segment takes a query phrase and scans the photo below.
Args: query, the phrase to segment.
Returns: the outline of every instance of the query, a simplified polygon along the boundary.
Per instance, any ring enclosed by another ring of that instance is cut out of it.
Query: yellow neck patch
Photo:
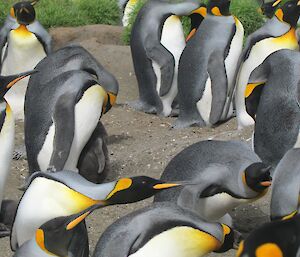
[[[41,249],[45,252],[50,255],[57,256],[53,254],[46,249],[44,242],[44,231],[41,229],[37,229],[35,237],[36,242]]]
[[[115,187],[106,198],[105,200],[107,200],[113,196],[114,194],[118,192],[129,188],[132,184],[132,180],[128,178],[122,178],[124,179],[120,179],[116,184]]]
[[[255,88],[259,86],[265,84],[263,83],[251,83],[246,86],[245,94],[245,98],[248,98],[253,92]]]
[[[284,19],[284,14],[282,9],[281,8],[279,9],[275,12],[275,16],[281,21],[284,22],[283,17]]]
[[[213,7],[211,11],[213,15],[218,16],[222,16],[220,9],[217,7]]]
[[[15,34],[21,37],[27,37],[32,35],[33,34],[29,31],[28,30],[26,26],[24,25],[20,25],[17,29],[13,30]]]
[[[295,50],[299,49],[298,41],[297,38],[295,28],[291,28],[287,33],[279,37],[273,39],[272,41],[273,43],[282,45],[285,48]]]
[[[257,248],[255,253],[256,257],[264,257],[268,256],[273,257],[282,257],[284,256],[281,250],[278,245],[277,245],[273,243],[266,243]]]

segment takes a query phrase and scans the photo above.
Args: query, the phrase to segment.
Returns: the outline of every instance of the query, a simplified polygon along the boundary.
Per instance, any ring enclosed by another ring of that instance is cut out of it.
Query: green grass
[[[116,0],[41,0],[35,7],[37,13],[37,17],[40,22],[47,28],[51,27],[64,26],[77,26],[91,24],[103,24],[116,25],[120,23],[120,18],[119,16],[120,12]],[[1,25],[9,12],[11,6],[18,1],[14,0],[1,0],[0,5],[0,23]]]

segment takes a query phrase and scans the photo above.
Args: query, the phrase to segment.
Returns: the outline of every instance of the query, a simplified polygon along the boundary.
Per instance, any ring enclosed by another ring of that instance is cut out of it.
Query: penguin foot
[[[181,129],[194,126],[200,127],[204,127],[206,126],[204,122],[203,121],[195,120],[187,120],[177,119],[173,125],[172,128],[177,129]]]
[[[179,115],[179,110],[177,107],[176,109],[172,109],[170,116],[173,117],[178,117]]]
[[[151,114],[155,114],[157,113],[157,109],[156,107],[145,103],[139,100],[136,101],[128,102],[127,105],[132,108],[138,111],[139,111]]]
[[[10,236],[11,231],[10,230],[5,224],[1,223],[0,224],[0,238],[2,238]]]
[[[22,146],[20,147],[15,150],[14,149],[13,156],[13,160],[27,160],[27,156],[25,146]]]

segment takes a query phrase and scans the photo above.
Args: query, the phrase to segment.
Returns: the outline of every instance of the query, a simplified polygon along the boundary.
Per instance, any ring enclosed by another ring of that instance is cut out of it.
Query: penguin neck
[[[282,10],[283,9],[278,9],[275,14],[275,17],[281,22],[287,24],[293,28],[295,29],[297,25],[297,19],[295,19],[295,21],[291,23],[284,20],[284,14]]]
[[[31,34],[32,33],[28,30],[26,25],[22,24],[20,24],[18,28],[14,30],[16,33],[22,36],[26,36]]]

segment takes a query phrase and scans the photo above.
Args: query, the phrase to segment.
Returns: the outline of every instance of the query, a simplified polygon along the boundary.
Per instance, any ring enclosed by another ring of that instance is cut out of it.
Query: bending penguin
[[[284,257],[282,256],[291,257],[300,257],[300,214],[294,217],[286,220],[281,221],[277,221],[265,224],[259,228],[255,230],[248,236],[246,240],[241,242],[237,253],[237,257]]]
[[[0,51],[2,54],[2,59],[0,68],[1,75],[10,75],[17,72],[21,73],[33,69],[37,64],[41,60],[51,51],[51,39],[49,35],[42,27],[39,23],[35,23],[36,14],[33,6],[36,2],[23,1],[17,3],[12,7],[10,16],[8,19],[9,21],[4,26],[0,34]],[[16,119],[24,119],[24,99],[28,81],[26,79],[21,82],[8,93],[5,98],[10,104],[15,114]],[[28,26],[33,23],[32,27]]]
[[[253,146],[255,151],[265,163],[275,168],[278,163],[283,157],[288,150],[294,147],[300,147],[300,139],[299,135],[300,123],[299,84],[300,78],[300,53],[295,51],[284,49],[271,54],[261,65],[252,72],[247,88],[248,96],[245,100],[247,112],[252,116],[255,121]]]
[[[41,172],[33,174],[30,179],[28,188],[22,197],[18,207],[13,226],[11,237],[11,247],[14,251],[34,236],[36,230],[43,224],[57,217],[73,215],[97,204],[104,206],[137,202],[152,196],[161,190],[173,187],[179,186],[179,183],[167,183],[147,177],[142,176],[130,178],[122,178],[116,181],[98,185],[87,181],[83,177],[76,173],[71,171],[62,171],[55,173],[47,173]],[[88,243],[87,232],[83,223],[82,225],[77,227],[76,232],[69,247],[69,251],[72,252],[74,257],[88,256]],[[79,252],[78,245],[83,245]]]
[[[224,224],[214,223],[208,223],[202,220],[195,214],[189,211],[182,209],[174,204],[166,203],[155,203],[150,206],[132,213],[118,220],[110,226],[107,229],[102,235],[97,244],[94,252],[93,257],[117,257],[125,255],[131,257],[168,257],[172,256],[181,257],[200,257],[214,251],[221,253],[233,248],[235,234],[231,228]]]
[[[205,4],[201,4],[199,8],[193,11],[192,14],[189,15],[189,17],[191,20],[191,24],[190,31],[186,39],[186,41],[188,41],[194,36],[200,25],[205,18],[207,14],[207,9]]]
[[[177,77],[178,65],[181,54],[185,46],[185,40],[182,25],[179,16],[188,15],[194,10],[198,8],[200,4],[196,1],[192,0],[175,3],[171,3],[161,0],[149,0],[142,8],[138,14],[132,29],[130,43],[133,61],[139,89],[139,100],[130,103],[130,106],[137,110],[149,113],[155,113],[167,116],[171,114],[173,101],[177,95]]]
[[[187,45],[182,54],[179,65],[178,86],[179,116],[174,125],[175,128],[181,128],[195,125],[200,126],[213,125],[232,116],[232,107],[229,114],[224,115],[224,109],[228,101],[227,94],[234,85],[234,77],[237,67],[238,58],[242,50],[244,31],[243,27],[239,20],[230,14],[230,0],[212,0],[208,2],[207,10],[208,14],[202,23],[191,41]]]
[[[11,89],[14,84],[28,76],[35,71],[31,71],[21,74],[8,76],[6,77],[0,76],[0,147],[0,201],[0,237],[7,236],[10,232],[8,227],[7,229],[7,225],[10,226],[11,218],[14,214],[15,209],[16,205],[13,201],[3,200],[4,196],[4,190],[10,169],[11,161],[13,156],[14,140],[15,133],[13,113],[9,105],[4,98],[5,94]]]
[[[272,221],[273,220],[287,219],[292,217],[299,213],[300,207],[299,199],[300,193],[300,163],[299,159],[300,149],[298,148],[289,150],[280,162],[276,168],[274,175],[274,182],[272,191],[271,202],[271,208],[270,213]]]
[[[254,120],[247,112],[245,104],[245,97],[248,97],[249,91],[254,89],[256,85],[250,85],[247,87],[251,73],[271,54],[279,50],[284,49],[298,50],[299,48],[295,31],[300,12],[300,1],[293,0],[287,2],[280,8],[276,12],[274,17],[266,22],[264,26],[249,36],[247,40],[246,45],[240,58],[238,67],[240,67],[237,77],[235,100],[236,112],[238,124],[238,128],[241,129],[247,126],[254,124]],[[275,4],[280,2],[278,0]],[[233,91],[231,91],[232,96]]]
[[[203,219],[209,221],[219,221],[230,226],[232,225],[232,219],[228,213],[234,208],[242,204],[252,202],[266,194],[268,188],[271,184],[271,179],[269,171],[270,168],[263,164],[257,155],[244,143],[236,141],[230,141],[226,142],[220,141],[202,141],[192,145],[185,149],[172,159],[165,169],[161,177],[163,179],[170,179],[173,181],[179,181],[184,180],[193,181],[193,185],[187,185],[179,189],[171,189],[167,192],[156,195],[154,201],[156,202],[171,201],[186,209],[190,210],[196,213]]]
[[[30,79],[25,102],[25,142],[30,173],[37,171],[45,171],[49,168],[53,170],[61,170],[65,169],[76,171],[95,182],[100,182],[104,177],[107,157],[107,151],[104,139],[106,132],[99,120],[102,114],[106,113],[116,101],[119,86],[115,78],[100,65],[86,50],[78,46],[70,46],[61,49],[47,57],[36,66],[40,73]]]

